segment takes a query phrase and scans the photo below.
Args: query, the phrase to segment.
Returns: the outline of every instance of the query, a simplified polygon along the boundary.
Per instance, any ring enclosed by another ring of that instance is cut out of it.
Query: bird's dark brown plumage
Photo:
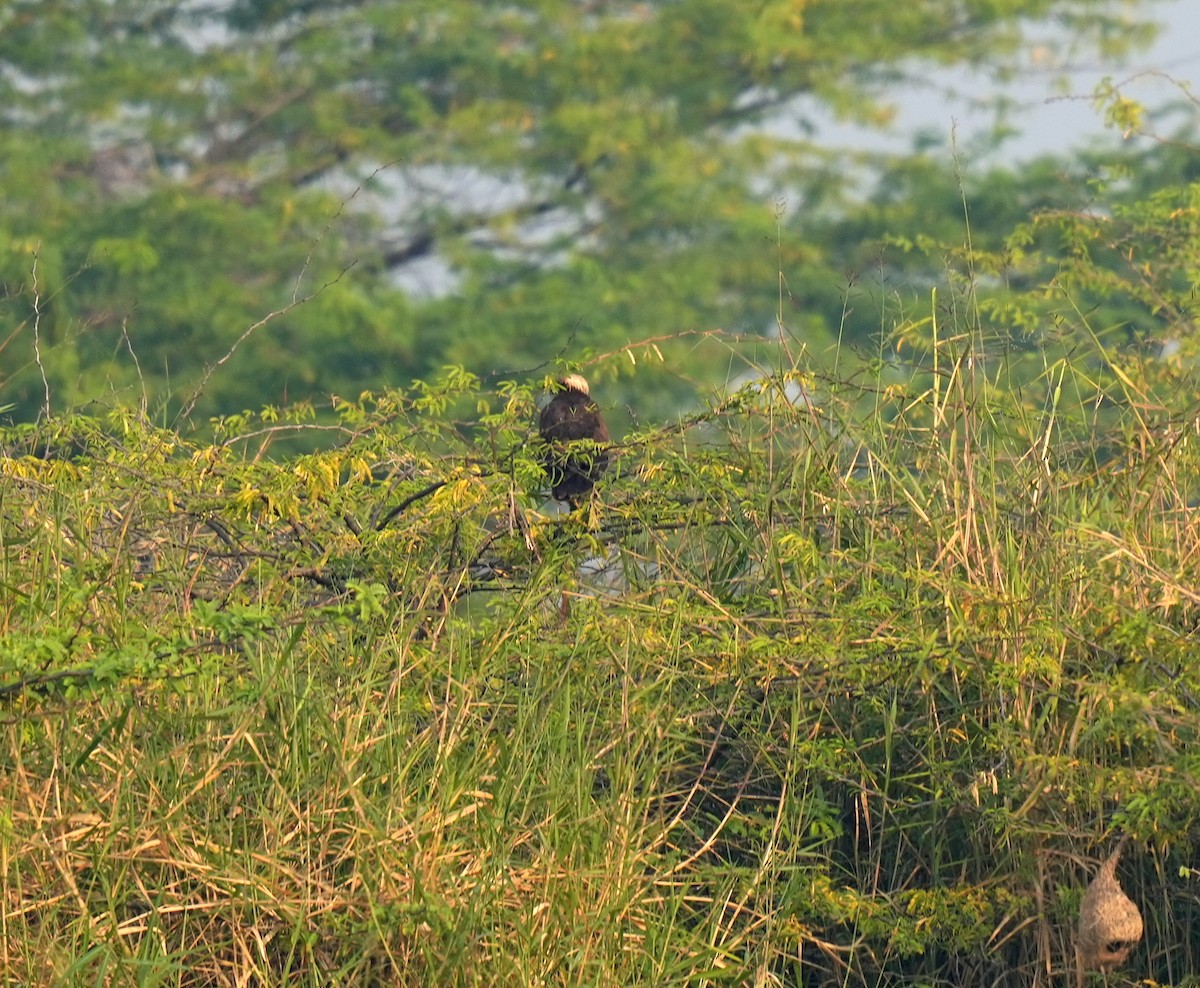
[[[554,498],[574,503],[590,491],[609,464],[611,454],[608,448],[610,437],[598,407],[590,395],[587,381],[581,375],[570,375],[556,382],[555,394],[542,410],[539,419],[539,432],[546,446],[543,462]]]

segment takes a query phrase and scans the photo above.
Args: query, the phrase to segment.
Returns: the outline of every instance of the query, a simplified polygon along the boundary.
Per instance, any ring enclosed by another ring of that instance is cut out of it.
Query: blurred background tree
[[[755,344],[779,332],[820,352],[836,340],[859,344],[886,327],[887,300],[922,295],[943,276],[944,260],[915,245],[963,241],[963,188],[951,165],[921,154],[841,153],[812,139],[813,113],[886,129],[893,87],[935,65],[970,65],[1002,75],[1017,70],[1031,31],[1054,25],[1053,37],[1111,57],[1150,37],[1117,0],[645,0],[362,0],[316,3],[311,0],[15,0],[0,15],[0,278],[0,402],[19,420],[93,400],[139,403],[165,424],[248,408],[404,383],[453,363],[494,378],[542,373],[557,356],[580,360],[660,337],[666,363],[618,380],[624,360],[602,365],[605,400],[651,420],[672,414],[703,390],[744,375]],[[975,217],[973,248],[1002,251],[1005,235],[1039,206],[1072,212],[1092,196],[1086,160],[977,175],[965,187]],[[204,371],[238,348],[211,378]]]

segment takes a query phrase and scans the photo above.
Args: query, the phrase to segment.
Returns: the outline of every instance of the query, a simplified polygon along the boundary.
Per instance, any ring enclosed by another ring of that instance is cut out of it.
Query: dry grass
[[[49,985],[1057,985],[1073,977],[1071,936],[1082,891],[1115,832],[1131,836],[1120,878],[1147,918],[1146,943],[1108,983],[1186,984],[1199,956],[1195,878],[1200,667],[1196,660],[1196,409],[1142,367],[1144,378],[1098,412],[1068,366],[1015,394],[977,368],[969,340],[942,340],[913,384],[848,384],[807,373],[770,378],[675,429],[633,438],[589,513],[566,519],[541,519],[524,500],[522,456],[486,458],[504,443],[413,446],[420,416],[400,428],[389,413],[338,450],[278,465],[135,430],[91,430],[85,457],[28,459],[10,442],[0,514],[4,703],[0,885],[5,983]],[[579,577],[587,555],[612,563],[603,576]]]

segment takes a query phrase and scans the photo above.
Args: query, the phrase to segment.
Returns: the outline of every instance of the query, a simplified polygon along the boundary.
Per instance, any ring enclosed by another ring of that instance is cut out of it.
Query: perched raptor
[[[562,378],[555,383],[554,394],[541,411],[539,419],[539,432],[546,446],[543,463],[555,499],[568,502],[573,506],[590,491],[610,462],[609,434],[598,407],[591,397],[586,379],[576,373]]]

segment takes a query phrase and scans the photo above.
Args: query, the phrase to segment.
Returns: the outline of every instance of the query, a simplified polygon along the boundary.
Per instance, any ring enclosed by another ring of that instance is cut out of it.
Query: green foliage
[[[876,193],[853,203],[832,157],[750,127],[808,94],[849,115],[880,119],[879,85],[911,57],[996,64],[1026,18],[1067,17],[1103,46],[1114,24],[1100,2],[972,1],[940,32],[945,5],[817,2],[621,4],[243,1],[219,8],[50,1],[0,14],[0,58],[23,73],[0,75],[7,198],[0,209],[4,399],[25,422],[0,433],[0,860],[5,977],[18,984],[322,985],[663,984],[1022,984],[1066,982],[1081,893],[1114,834],[1132,837],[1119,877],[1146,917],[1147,940],[1117,977],[1180,985],[1197,965],[1198,709],[1194,287],[1197,276],[1194,153],[1162,145],[1130,169],[1037,162],[1026,176],[954,174],[926,158],[881,163]],[[534,436],[535,397],[568,354],[582,364],[621,442],[594,499],[570,515],[546,509]],[[382,277],[398,260],[434,254],[454,264],[459,291],[418,301]],[[354,205],[387,201],[397,174],[409,203],[399,220]],[[803,209],[759,201],[762,185],[794,189]],[[1113,121],[1142,127],[1137,108],[1113,101]],[[97,394],[86,414],[52,414]]]
[[[1070,45],[1115,55],[1148,35],[1118,0],[960,0],[949,14],[942,0],[897,5],[883,0],[689,0],[669,3],[437,0],[282,0],[190,5],[155,1],[42,0],[12,4],[0,27],[0,151],[6,195],[0,209],[0,388],[16,422],[92,403],[144,404],[155,422],[205,421],[240,409],[312,400],[325,417],[327,396],[409,385],[450,363],[495,380],[537,373],[558,355],[584,359],[651,337],[679,338],[660,373],[624,379],[616,395],[656,422],[745,367],[727,346],[695,345],[689,334],[718,332],[754,342],[771,330],[783,271],[809,345],[864,338],[880,329],[846,287],[880,266],[881,237],[919,238],[958,228],[957,183],[926,165],[838,154],[808,139],[805,116],[819,108],[882,129],[890,122],[889,88],[901,76],[919,77],[928,65],[969,63],[1003,74],[1038,23],[1062,24]],[[1018,222],[1024,199],[1056,194],[1044,167],[1027,176],[980,182],[980,205]],[[901,280],[883,280],[904,299],[941,270],[910,255]],[[861,202],[871,175],[881,175],[881,200]],[[1081,206],[1083,187],[1076,185],[1063,208]]]
[[[1041,970],[1066,979],[1081,892],[1115,832],[1132,836],[1120,878],[1147,918],[1148,942],[1128,967],[1161,984],[1195,965],[1197,886],[1187,870],[1198,831],[1194,560],[1199,549],[1187,497],[1197,471],[1189,366],[1111,349],[1098,334],[1062,358],[1052,337],[1033,336],[1024,350],[990,351],[981,311],[949,323],[962,299],[937,297],[928,316],[896,327],[915,372],[909,381],[878,360],[829,373],[803,355],[671,426],[630,431],[591,504],[569,516],[542,510],[532,430],[534,381],[487,385],[454,366],[409,388],[338,399],[333,432],[304,409],[230,415],[204,440],[150,427],[135,413],[46,421],[8,431],[0,464],[0,692],[4,713],[3,894],[35,908],[8,912],[7,969],[22,983],[73,984],[135,975],[165,984],[746,984],[1031,983]],[[1047,370],[1032,386],[1008,387],[1010,367],[1036,356]],[[290,433],[306,434],[315,451],[282,458],[263,455]],[[1106,367],[1109,403],[1099,410],[1087,386]]]

